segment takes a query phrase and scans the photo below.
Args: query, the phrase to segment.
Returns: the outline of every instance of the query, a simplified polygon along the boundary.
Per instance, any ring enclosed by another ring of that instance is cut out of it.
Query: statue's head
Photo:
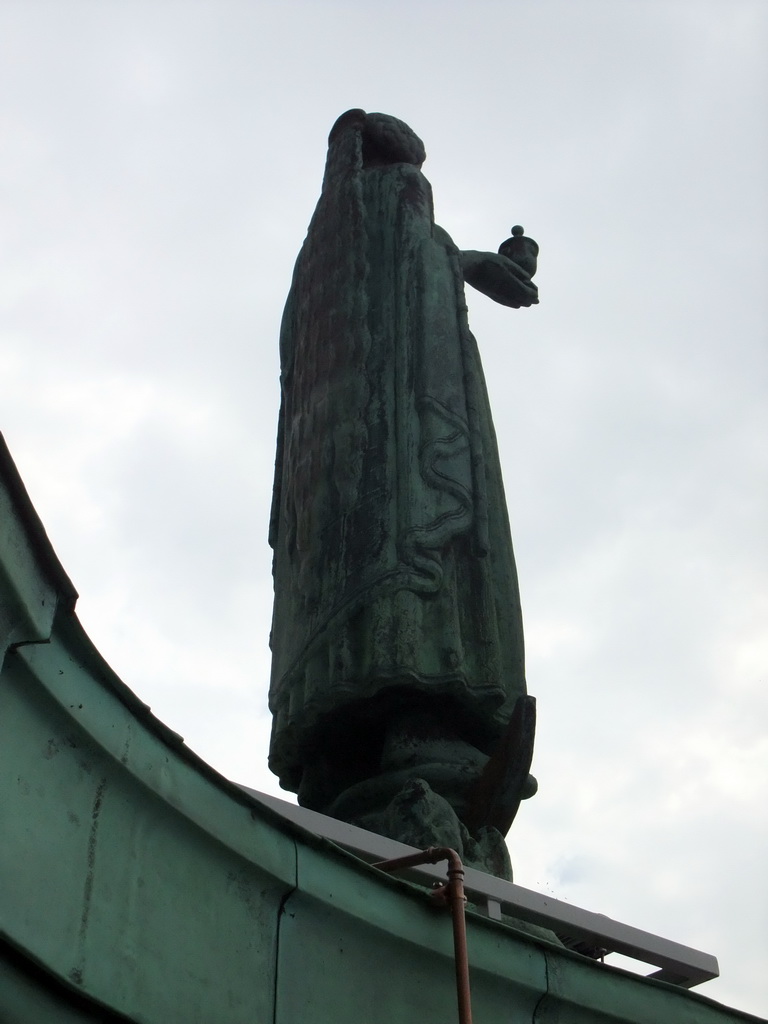
[[[384,165],[394,163],[408,163],[420,167],[426,158],[425,148],[421,140],[406,123],[390,115],[379,113],[368,113],[355,107],[341,115],[334,124],[329,136],[330,147],[353,134],[359,137],[362,162],[366,166]]]

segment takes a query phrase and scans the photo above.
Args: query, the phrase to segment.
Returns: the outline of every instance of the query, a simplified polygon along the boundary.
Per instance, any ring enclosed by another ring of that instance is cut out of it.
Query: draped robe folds
[[[515,567],[494,429],[476,343],[468,327],[459,252],[433,219],[431,187],[414,163],[401,162],[364,164],[359,132],[350,131],[331,144],[323,191],[297,263],[281,329],[282,396],[270,541],[274,550],[275,599],[271,643],[273,658],[269,705],[274,716],[269,764],[285,788],[298,790],[304,765],[323,747],[327,725],[342,712],[353,723],[357,709],[385,704],[393,694],[453,713],[468,741],[489,753],[525,688],[522,623]]]

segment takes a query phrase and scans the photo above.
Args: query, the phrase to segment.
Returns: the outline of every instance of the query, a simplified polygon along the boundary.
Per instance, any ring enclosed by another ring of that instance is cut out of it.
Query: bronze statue
[[[352,109],[340,117],[331,131],[322,192],[297,262],[281,328],[281,406],[270,534],[275,587],[270,704],[273,715],[270,767],[305,806],[417,845],[452,845],[470,862],[509,875],[502,837],[521,800],[536,788],[528,773],[533,739],[533,699],[526,697],[522,624],[516,572],[495,436],[478,352],[467,321],[463,281],[515,309],[539,301],[529,274],[502,254],[458,250],[447,233],[434,223],[431,189],[420,168],[425,158],[424,145],[408,126],[394,117]]]

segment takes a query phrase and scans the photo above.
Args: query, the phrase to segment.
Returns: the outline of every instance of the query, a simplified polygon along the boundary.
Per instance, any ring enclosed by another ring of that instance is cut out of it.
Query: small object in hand
[[[539,248],[538,244],[531,238],[524,235],[524,228],[519,225],[514,225],[511,230],[512,236],[500,244],[498,252],[513,262],[532,277],[536,273]]]

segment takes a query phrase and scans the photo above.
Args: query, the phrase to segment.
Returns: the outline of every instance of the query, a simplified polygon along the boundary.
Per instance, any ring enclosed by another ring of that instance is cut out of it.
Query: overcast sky
[[[699,991],[728,1004],[768,1016],[768,642],[766,282],[768,278],[768,4],[761,0],[625,0],[363,3],[311,2],[0,0],[0,253],[0,425],[60,559],[80,593],[79,617],[98,648],[125,682],[200,755],[233,781],[280,793],[266,767],[271,583],[267,530],[278,400],[277,330],[295,258],[319,193],[328,131],[338,114],[355,105],[400,116],[425,140],[438,220],[462,247],[495,250],[516,222],[540,243],[539,307],[515,312],[469,293],[470,319],[483,356],[499,440],[525,615],[529,688],[539,701],[535,770],[541,790],[521,811],[509,838],[517,882],[719,956],[722,977]]]

